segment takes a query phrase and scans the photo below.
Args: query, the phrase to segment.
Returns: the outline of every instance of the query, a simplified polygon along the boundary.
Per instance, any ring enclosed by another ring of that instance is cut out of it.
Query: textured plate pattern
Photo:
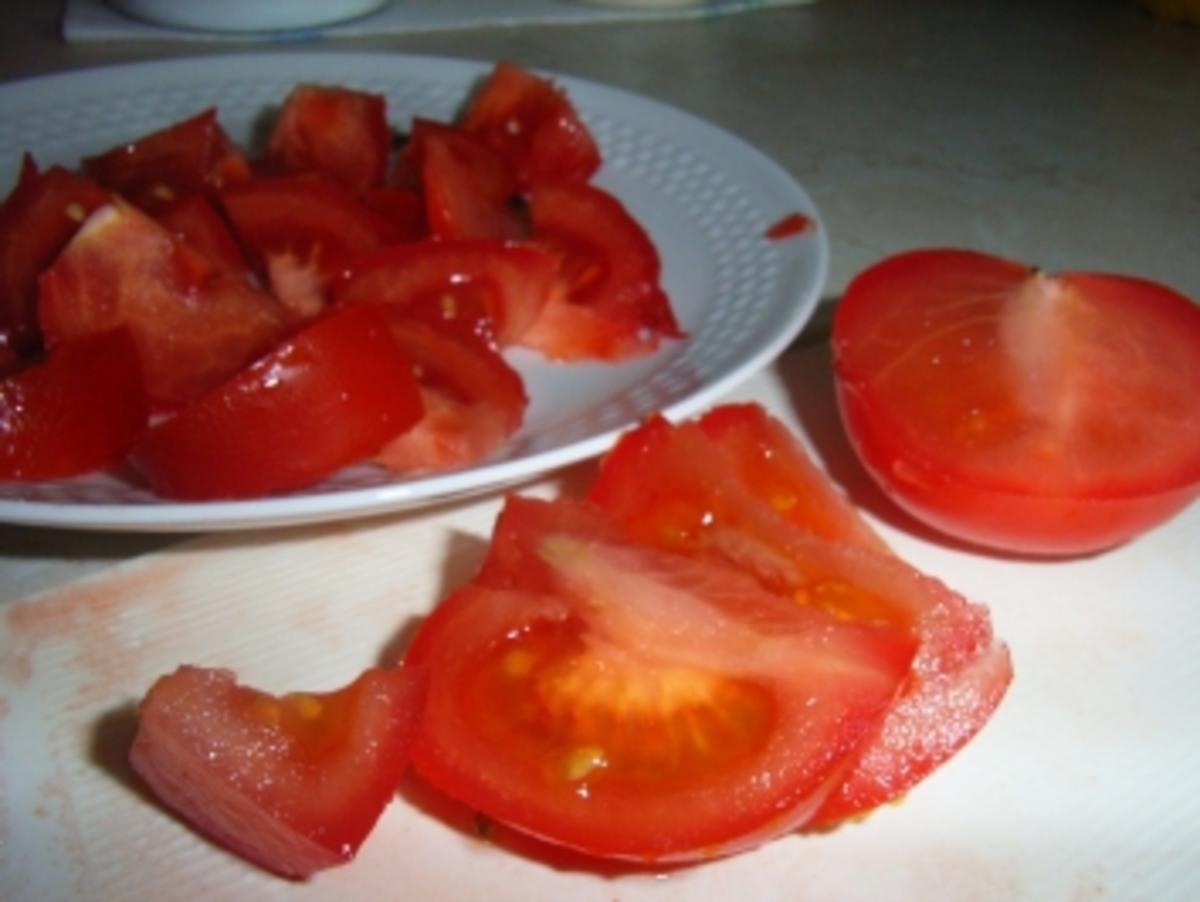
[[[15,522],[154,530],[239,528],[355,516],[434,502],[510,483],[601,452],[616,432],[657,409],[677,416],[694,412],[773,359],[799,331],[819,300],[829,260],[826,238],[811,200],[786,172],[735,137],[674,108],[589,82],[559,78],[596,134],[606,161],[597,181],[620,197],[650,232],[663,258],[663,282],[689,339],[668,343],[654,356],[618,364],[552,364],[519,349],[508,356],[525,379],[532,400],[523,428],[493,460],[468,470],[427,478],[399,479],[373,466],[355,466],[303,492],[249,502],[181,504],[163,502],[120,475],[103,474],[39,485],[0,484],[0,519]],[[346,84],[386,95],[391,121],[402,129],[414,114],[451,119],[487,65],[462,61],[389,55],[281,53],[214,57],[114,67],[0,86],[0,173],[15,177],[21,153],[30,148],[40,162],[75,165],[79,159],[213,105],[233,137],[253,148],[272,112],[298,80]],[[787,241],[768,241],[762,233],[772,222],[792,211],[805,212],[818,227]]]

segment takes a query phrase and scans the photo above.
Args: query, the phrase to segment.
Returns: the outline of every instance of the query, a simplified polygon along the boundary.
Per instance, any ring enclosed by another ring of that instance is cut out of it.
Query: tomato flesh
[[[987,612],[897,560],[844,497],[836,493],[795,438],[756,404],[719,406],[696,420],[673,425],[658,416],[624,435],[604,460],[588,497],[608,509],[636,539],[658,547],[714,555],[736,564],[783,598],[826,609],[845,620],[888,624],[911,635],[919,644],[911,675],[854,768],[813,818],[825,824],[868,810],[901,795],[957,751],[981,729],[1000,702],[1012,677],[1007,647],[994,640]]]
[[[1140,280],[1088,273],[1042,274],[1015,262],[971,251],[931,250],[902,254],[879,263],[852,281],[835,314],[834,345],[839,406],[850,438],[868,470],[892,498],[916,517],[951,535],[978,544],[1025,553],[1080,554],[1116,545],[1180,510],[1200,492],[1200,409],[1192,386],[1200,383],[1200,307],[1169,289]]]
[[[696,861],[748,848],[806,822],[893,698],[911,658],[914,643],[898,631],[842,622],[822,611],[790,604],[763,589],[744,573],[721,562],[666,552],[629,542],[601,509],[587,503],[510,498],[496,524],[489,555],[475,580],[443,601],[419,631],[406,659],[430,673],[428,704],[413,748],[413,764],[427,780],[483,812],[544,840],[601,856],[649,862]]]
[[[342,689],[325,693],[299,692],[276,696],[238,683],[230,671],[184,666],[156,681],[140,705],[138,728],[130,753],[131,765],[162,802],[216,842],[274,873],[296,878],[351,860],[394,794],[407,762],[412,727],[419,700],[419,682],[405,670],[370,669]]]
[[[0,381],[0,479],[33,480],[66,477],[101,468],[117,461],[147,424],[148,408],[136,347],[126,329],[91,334],[60,344],[46,359]]]
[[[148,431],[132,448],[131,461],[157,493],[169,497],[191,499],[248,497],[299,488],[378,451],[387,441],[414,424],[421,415],[420,399],[409,361],[398,347],[380,310],[365,304],[321,317],[230,378]]]

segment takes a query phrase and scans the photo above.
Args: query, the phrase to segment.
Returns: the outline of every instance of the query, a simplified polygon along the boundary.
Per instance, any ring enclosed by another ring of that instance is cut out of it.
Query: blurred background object
[[[1171,21],[1186,22],[1193,24],[1200,24],[1200,0],[1141,0],[1141,5],[1155,17]]]

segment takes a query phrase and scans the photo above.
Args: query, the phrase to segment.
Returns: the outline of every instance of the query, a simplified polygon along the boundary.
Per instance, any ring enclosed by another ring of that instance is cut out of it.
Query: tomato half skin
[[[131,450],[130,460],[158,493],[169,498],[199,499],[252,497],[302,487],[374,453],[391,438],[413,425],[421,416],[421,402],[408,358],[399,349],[380,310],[365,305],[334,312],[313,322],[229,379],[146,432]]]
[[[91,334],[60,344],[46,359],[0,381],[0,479],[33,480],[67,477],[99,469],[117,461],[147,425],[149,405],[144,389],[136,345],[125,328]]]
[[[216,842],[256,864],[279,875],[298,879],[352,859],[392,797],[407,766],[412,729],[420,702],[421,680],[403,669],[370,669],[342,689],[324,693],[302,692],[276,696],[237,683],[229,670],[184,666],[156,681],[140,704],[138,728],[129,754],[132,767],[163,803]]]
[[[1200,383],[1200,307],[1176,292],[1143,280],[1091,273],[1043,274],[1015,262],[977,252],[939,249],[901,253],[869,268],[851,283],[835,314],[833,341],[838,405],[851,442],[867,470],[899,506],[941,532],[969,543],[1021,554],[1072,555],[1091,553],[1122,543],[1179,512],[1200,493],[1200,407],[1192,386]]]
[[[510,498],[497,522],[489,555],[476,579],[444,600],[420,628],[405,660],[430,674],[428,702],[413,747],[414,766],[429,782],[490,816],[551,843],[596,856],[659,864],[703,860],[752,847],[806,823],[890,702],[911,660],[913,641],[898,631],[842,622],[824,612],[791,604],[761,589],[747,574],[719,562],[660,551],[628,541],[600,508],[579,502]]]

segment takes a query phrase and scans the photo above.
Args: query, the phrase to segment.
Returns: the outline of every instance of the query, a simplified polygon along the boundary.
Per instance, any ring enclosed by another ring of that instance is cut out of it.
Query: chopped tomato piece
[[[810,217],[797,211],[786,215],[768,226],[764,233],[765,237],[771,240],[782,240],[804,234],[813,228],[814,222]]]
[[[4,333],[9,351],[17,358],[29,356],[41,347],[41,338],[37,318],[37,277],[50,264],[75,233],[89,213],[108,201],[109,195],[89,180],[57,165],[41,172],[31,155],[25,154],[18,183],[0,208],[0,332]]]
[[[364,195],[364,203],[372,210],[388,221],[394,230],[393,241],[414,241],[428,236],[429,232],[424,209],[424,200],[418,191],[397,186],[384,184],[371,187]]]
[[[868,470],[895,501],[919,519],[958,539],[1011,551],[1056,555],[1093,552],[1122,542],[1179,512],[1200,494],[1200,411],[1194,386],[1200,385],[1200,306],[1168,288],[1139,279],[1076,272],[1050,276],[1013,261],[971,251],[927,250],[894,255],[854,278],[836,311],[833,336],[838,401],[850,438]]]
[[[601,165],[601,155],[593,136],[564,92],[551,82],[507,61],[500,61],[470,101],[462,120],[464,130],[478,135],[508,159],[524,185],[528,186],[543,182],[586,182]]]
[[[334,293],[338,303],[382,303],[409,306],[480,323],[483,330],[502,346],[519,341],[538,317],[550,294],[556,270],[555,258],[538,247],[481,240],[431,240],[390,246],[356,262]]]
[[[208,259],[174,239],[164,227],[130,205],[116,202],[95,211],[40,280],[39,317],[48,347],[78,336],[126,324],[137,346],[149,395],[159,407],[172,407],[187,401],[232,374],[281,337],[286,325],[285,312],[272,297],[210,263]]]
[[[246,256],[223,216],[204,195],[196,194],[183,197],[162,209],[155,218],[179,240],[193,248],[217,266],[248,281],[252,279],[252,271]]]
[[[156,681],[140,704],[137,732],[129,755],[132,766],[163,804],[222,846],[277,874],[297,878],[351,860],[394,795],[407,763],[412,728],[419,700],[419,680],[403,669],[369,669],[347,686],[332,692],[295,692],[277,696],[238,683],[229,670],[184,666]]]
[[[852,621],[889,624],[920,641],[911,676],[852,772],[815,816],[821,824],[860,813],[901,795],[968,742],[988,720],[1012,680],[1008,648],[993,639],[988,613],[898,560],[811,462],[801,444],[779,423],[754,404],[720,406],[697,420],[672,425],[659,416],[623,436],[604,461],[588,496],[613,513],[634,538],[661,547],[715,555],[738,565],[780,596],[825,609]]]
[[[194,116],[82,161],[83,173],[144,210],[155,212],[183,196],[215,190],[246,180],[250,174],[249,163],[218,122],[216,109],[209,108]]]
[[[282,174],[320,174],[330,178],[359,194],[383,182],[393,141],[386,114],[386,101],[383,96],[351,88],[302,83],[291,90],[275,120],[267,144],[266,157],[268,166]]]
[[[0,381],[0,479],[33,480],[66,477],[105,467],[118,459],[147,424],[148,410],[136,348],[126,329],[119,329],[85,336],[60,344],[46,359]]]
[[[861,741],[871,733],[907,670],[913,643],[902,632],[840,621],[823,611],[789,604],[724,562],[657,550],[628,542],[600,508],[577,502],[509,498],[496,526],[491,549],[478,578],[443,601],[417,633],[407,660],[428,667],[430,695],[413,748],[414,767],[433,784],[490,816],[546,840],[594,855],[657,863],[704,859],[748,848],[806,822]]]
[[[617,199],[601,189],[587,185],[539,185],[528,196],[533,225],[532,240],[558,256],[560,262],[558,287],[536,323],[520,338],[521,343],[538,350],[553,359],[570,360],[589,358],[613,360],[654,351],[662,339],[682,337],[667,297],[659,283],[661,266],[657,252],[648,235]]]
[[[495,451],[520,425],[528,400],[521,377],[467,321],[391,303],[385,307],[394,337],[412,362],[420,387],[423,411],[421,420],[411,429],[394,438],[374,459],[399,472],[443,471],[474,464]]]
[[[312,316],[324,307],[330,287],[354,261],[388,244],[396,235],[389,221],[366,206],[364,202],[339,184],[318,177],[258,178],[222,192],[221,201],[236,233],[246,247],[260,272],[266,275],[274,293],[285,306],[303,316]]]
[[[302,487],[378,451],[389,440],[417,422],[421,414],[420,399],[409,361],[399,348],[380,309],[363,304],[319,318],[232,377],[147,432],[131,451],[131,460],[157,492],[168,497],[196,499],[250,497]]]

